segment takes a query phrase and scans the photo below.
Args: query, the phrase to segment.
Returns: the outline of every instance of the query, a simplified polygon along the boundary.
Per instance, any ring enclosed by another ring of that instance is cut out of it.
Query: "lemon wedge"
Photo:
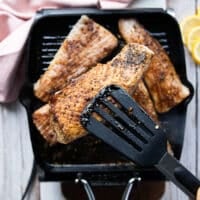
[[[200,16],[196,15],[192,15],[192,16],[187,17],[181,22],[180,26],[182,34],[184,44],[186,44],[187,46],[188,42],[188,36],[191,30],[196,27],[199,26],[200,26]]]
[[[200,16],[200,6],[197,10],[197,15]]]
[[[188,43],[187,41],[188,48],[190,51],[191,52],[194,46],[194,44],[198,42],[199,40],[200,42],[200,26],[194,28],[189,32],[188,37]]]
[[[200,64],[200,41],[199,41],[195,43],[192,50],[192,54],[193,58],[197,64]]]

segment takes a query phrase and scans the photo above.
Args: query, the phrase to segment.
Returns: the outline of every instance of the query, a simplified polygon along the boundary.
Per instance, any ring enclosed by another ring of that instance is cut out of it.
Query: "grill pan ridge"
[[[100,24],[104,26],[117,36],[119,35],[117,23],[119,18],[135,18],[148,30],[150,34],[158,40],[169,55],[172,62],[183,83],[190,89],[190,96],[180,104],[165,114],[159,115],[159,119],[162,125],[168,134],[168,138],[172,146],[176,158],[180,158],[183,143],[187,106],[193,95],[193,88],[186,76],[186,69],[184,55],[184,51],[178,24],[174,18],[169,15],[162,9],[146,9],[124,10],[109,10],[87,9],[63,9],[59,10],[43,10],[38,12],[30,32],[27,48],[27,56],[26,81],[20,95],[20,100],[27,110],[32,144],[35,158],[37,163],[40,167],[40,179],[47,181],[67,180],[70,181],[74,180],[77,176],[81,176],[88,180],[93,184],[100,185],[106,185],[125,184],[130,177],[139,176],[143,179],[154,180],[160,180],[165,178],[160,173],[153,168],[139,168],[116,152],[99,140],[89,135],[74,142],[68,145],[59,144],[54,146],[49,146],[38,132],[32,121],[31,113],[43,104],[33,95],[33,85],[46,68],[64,39],[81,15],[86,14]],[[111,56],[117,53],[123,44],[120,40],[118,49]],[[111,59],[109,57],[103,61]]]

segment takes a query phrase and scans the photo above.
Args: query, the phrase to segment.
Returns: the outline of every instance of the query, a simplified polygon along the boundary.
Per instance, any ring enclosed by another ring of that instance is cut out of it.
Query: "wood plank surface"
[[[185,47],[185,56],[186,60],[187,74],[189,81],[193,84],[195,93],[193,98],[188,107],[188,109],[186,123],[185,135],[183,149],[181,158],[181,162],[190,170],[195,174],[196,174],[197,170],[196,166],[197,154],[197,121],[197,117],[196,113],[197,109],[196,105],[197,101],[196,89],[197,80],[198,82],[196,75],[197,70],[196,66],[191,58],[190,54],[189,54],[187,49]],[[186,1],[178,0],[168,0],[167,5],[169,7],[173,8],[175,11],[177,20],[180,22],[185,16],[190,15],[195,13],[195,7],[196,3],[195,0]],[[170,199],[176,199],[183,200],[188,199],[183,192],[178,189],[173,183],[167,183],[165,195],[164,195],[163,199],[167,200]]]
[[[18,101],[14,103],[6,105],[0,105],[0,181],[0,199],[11,200],[16,200],[20,199],[27,183],[30,173],[33,161],[33,157],[26,114],[25,110]],[[200,66],[196,66],[186,48],[185,51],[188,79],[192,82],[195,92],[194,96],[188,107],[184,144],[181,161],[185,166],[200,178],[200,145],[199,147],[200,139],[200,103],[198,103],[200,99]],[[137,199],[146,200],[154,200],[158,199],[167,200],[189,200],[176,186],[168,182],[165,186],[164,196],[163,194],[155,191],[158,187],[162,187],[162,184],[157,184],[152,187],[152,183],[145,183],[140,193],[146,192],[145,194],[141,194]],[[64,200],[61,190],[60,183],[40,183],[35,179],[33,189],[27,199],[32,200]],[[178,21],[180,21],[186,16],[194,13],[197,3],[200,7],[200,0],[168,0],[167,5],[175,10]],[[70,186],[64,186],[67,188],[70,190]],[[162,188],[158,191],[162,192]],[[104,193],[106,196],[108,193]],[[160,198],[161,194],[163,198]],[[156,189],[152,190],[152,188]]]
[[[188,109],[186,123],[185,135],[183,149],[181,158],[181,162],[190,170],[195,174],[196,174],[196,164],[197,154],[196,150],[197,132],[197,120],[196,107],[197,103],[196,94],[196,87],[197,79],[196,74],[197,70],[196,66],[190,56],[187,49],[185,47],[185,56],[186,60],[187,74],[189,81],[193,84],[195,93],[193,98],[188,107]],[[195,13],[195,0],[188,0],[190,1],[184,0],[175,0],[177,1],[172,0],[168,0],[168,5],[166,6],[173,8],[175,11],[177,20],[180,22],[182,19],[188,15],[191,15]],[[164,197],[163,195],[163,199],[168,200],[185,200],[189,198],[173,184],[174,183],[168,182],[166,186],[166,191]]]
[[[20,102],[16,102],[11,104],[5,105],[0,105],[0,178],[0,199],[12,200],[16,199],[20,199],[27,183],[28,178],[32,167],[33,157],[32,149],[30,141],[28,124],[26,116],[25,109],[18,103]]]

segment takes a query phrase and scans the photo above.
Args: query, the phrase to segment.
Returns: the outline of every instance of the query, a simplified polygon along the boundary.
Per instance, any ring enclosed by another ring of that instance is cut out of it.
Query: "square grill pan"
[[[169,112],[158,116],[162,125],[166,130],[176,158],[180,158],[183,143],[184,135],[186,112],[187,106],[193,95],[193,89],[186,76],[186,70],[183,46],[178,24],[174,18],[161,9],[115,10],[81,9],[68,9],[66,10],[43,10],[37,13],[36,17],[29,36],[26,54],[27,61],[26,78],[25,84],[21,92],[20,99],[27,111],[28,115],[32,144],[35,157],[37,163],[40,167],[40,179],[50,181],[63,180],[73,181],[77,176],[81,176],[96,185],[122,184],[126,183],[128,179],[135,176],[139,176],[143,179],[154,180],[160,180],[164,177],[153,168],[149,169],[137,167],[99,140],[90,135],[80,139],[68,145],[58,144],[54,146],[49,146],[41,136],[32,122],[31,114],[43,104],[33,95],[33,84],[46,69],[64,39],[81,15],[86,14],[97,22],[108,29],[117,36],[119,35],[117,23],[119,18],[135,18],[148,30],[150,34],[158,40],[169,55],[183,83],[190,89],[191,95],[183,102]],[[117,53],[123,45],[123,41],[120,41],[118,48],[111,56],[103,61],[104,63]]]

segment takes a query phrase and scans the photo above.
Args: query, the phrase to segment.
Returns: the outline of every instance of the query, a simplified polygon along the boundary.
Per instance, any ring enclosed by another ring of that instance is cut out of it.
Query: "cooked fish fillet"
[[[45,102],[49,100],[50,95],[55,92],[64,87],[71,79],[75,78],[84,72],[88,70],[90,66],[94,65],[109,54],[117,45],[117,40],[115,36],[103,27],[95,22],[91,19],[84,15],[83,15],[75,25],[69,34],[66,38],[57,52],[54,58],[51,62],[47,70],[34,85],[34,90],[35,96]]]
[[[144,72],[147,69],[152,57],[153,52],[146,47],[142,45],[136,44],[127,44],[122,50],[119,54],[106,64],[99,64],[92,68],[78,79],[68,84],[65,88],[58,92],[53,95],[50,101],[51,112],[52,118],[51,116],[52,123],[57,135],[57,140],[61,143],[68,143],[86,134],[86,132],[80,123],[80,115],[84,108],[93,97],[103,88],[111,84],[115,84],[120,86],[126,90],[130,93],[133,91],[133,86],[135,86],[141,78]]]
[[[57,141],[56,137],[56,133],[52,127],[51,128],[50,119],[50,112],[49,114],[50,108],[49,104],[47,104],[43,106],[35,111],[32,116],[33,120],[33,122],[41,134],[47,142],[51,144],[55,144]]]
[[[33,116],[33,121],[36,127],[39,131],[40,133],[49,144],[53,144],[57,143],[56,134],[53,127],[52,127],[50,119],[50,108],[49,104],[47,104],[43,106],[35,111],[32,116]],[[157,114],[156,113],[152,102],[149,96],[149,94],[147,89],[145,86],[143,81],[141,79],[137,85],[135,90],[134,91],[132,96],[139,104],[151,117],[155,122],[158,122]]]
[[[50,108],[49,104],[46,104],[35,111],[32,116],[33,116],[33,121],[36,127],[40,133],[49,144],[53,144],[57,143],[56,134],[53,127],[52,127],[50,119]],[[134,91],[132,96],[139,104],[151,117],[155,122],[158,122],[157,114],[156,113],[152,102],[149,96],[149,94],[147,89],[145,86],[143,81],[141,79],[137,85],[135,90]]]
[[[134,91],[132,96],[135,100],[146,112],[155,122],[158,122],[158,119],[157,114],[154,107],[153,103],[151,99],[148,91],[143,81],[144,80],[140,80],[138,84],[137,85],[136,89]]]
[[[119,30],[122,36],[128,44],[134,42],[145,45],[151,49],[155,53],[152,60],[151,64],[144,76],[144,79],[151,95],[153,99],[156,110],[160,113],[166,112],[178,104],[186,98],[190,93],[188,88],[182,84],[180,79],[177,74],[173,65],[165,51],[156,39],[152,38],[149,34],[136,20],[132,19],[119,19]]]

